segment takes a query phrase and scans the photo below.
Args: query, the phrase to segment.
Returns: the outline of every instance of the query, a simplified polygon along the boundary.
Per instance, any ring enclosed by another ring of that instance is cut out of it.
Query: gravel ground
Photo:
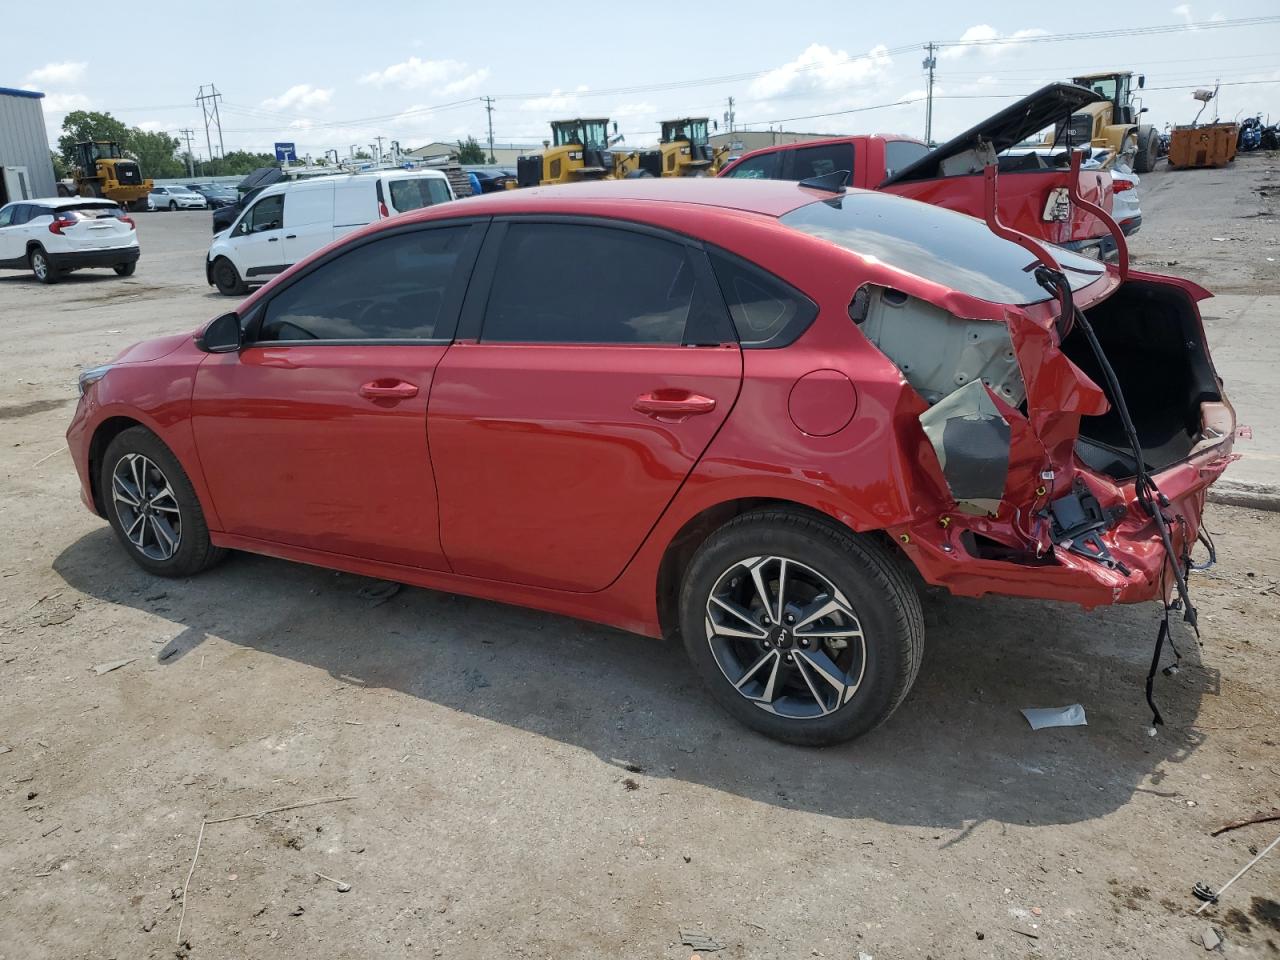
[[[1092,612],[1038,602],[927,597],[928,646],[917,687],[879,732],[838,750],[806,751],[759,739],[724,717],[695,683],[676,647],[559,617],[414,588],[371,599],[369,580],[242,554],[194,581],[153,580],[125,559],[105,524],[82,510],[62,435],[74,404],[74,371],[144,337],[188,328],[230,304],[203,284],[207,213],[139,214],[143,259],[134,279],[87,273],[46,288],[22,274],[0,274],[0,423],[0,779],[0,958],[301,957],[691,957],[681,930],[717,940],[716,958],[1166,958],[1203,956],[1199,935],[1213,925],[1230,957],[1280,957],[1280,854],[1260,863],[1206,916],[1191,918],[1193,882],[1219,885],[1280,831],[1280,822],[1209,836],[1221,824],[1280,807],[1279,516],[1217,505],[1208,513],[1222,562],[1192,583],[1202,613],[1203,647],[1178,627],[1184,669],[1156,687],[1168,724],[1152,738],[1141,689],[1158,621],[1154,604]],[[1228,293],[1205,306],[1223,370],[1241,408],[1275,417],[1255,345],[1271,340],[1277,292],[1273,220],[1237,220],[1278,162],[1250,156],[1223,172],[1153,174],[1135,252],[1146,266],[1184,274]],[[1019,708],[1083,703],[1088,727],[1031,732]],[[334,796],[348,799],[207,826],[194,872],[179,946],[180,898],[203,822]]]

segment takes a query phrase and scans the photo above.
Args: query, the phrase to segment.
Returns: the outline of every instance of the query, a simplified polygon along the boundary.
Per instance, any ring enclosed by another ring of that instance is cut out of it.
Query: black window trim
[[[462,302],[470,286],[477,262],[477,258],[490,222],[490,217],[470,217],[405,224],[375,232],[331,251],[273,289],[270,295],[255,305],[247,316],[240,318],[245,335],[242,350],[256,347],[271,348],[326,346],[412,346],[447,345],[454,342]],[[458,257],[463,265],[446,295],[436,329],[442,335],[429,338],[369,338],[262,341],[257,339],[267,308],[276,297],[327,264],[370,243],[409,233],[459,226],[471,228]]]
[[[497,269],[499,254],[510,223],[560,224],[599,227],[644,235],[679,244],[685,248],[700,281],[713,283],[712,290],[720,290],[707,255],[707,244],[691,236],[643,222],[599,215],[530,213],[526,214],[506,214],[495,217],[476,263],[455,336],[455,342],[483,343],[483,322]],[[578,347],[623,346],[644,347],[689,347],[737,345],[738,338],[726,304],[724,304],[719,339],[676,344],[650,343],[625,344],[545,341],[490,341],[485,345],[518,347],[532,345]]]
[[[790,282],[755,262],[718,246],[708,245],[710,255],[720,257],[748,273],[754,274],[766,281],[780,286],[793,295],[801,305],[794,318],[766,341],[741,341],[735,325],[735,335],[742,350],[777,349],[791,345],[811,327],[821,311],[817,302]],[[726,299],[726,309],[728,305],[727,295],[716,274],[717,287]]]

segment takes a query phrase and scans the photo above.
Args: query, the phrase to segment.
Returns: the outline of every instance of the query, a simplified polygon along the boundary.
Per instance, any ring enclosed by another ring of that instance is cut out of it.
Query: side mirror
[[[717,131],[718,131],[718,121],[713,121],[713,129]]]
[[[1138,78],[1138,86],[1141,90],[1145,85],[1145,75],[1139,73]]]
[[[1145,107],[1141,107],[1139,111],[1140,114],[1145,113],[1149,111],[1149,108]]]
[[[613,131],[615,135],[617,134],[618,130],[618,125],[616,121],[615,120],[612,124]]]
[[[234,312],[219,316],[209,323],[196,341],[197,348],[209,353],[227,353],[236,352],[241,348],[243,336],[239,316]]]

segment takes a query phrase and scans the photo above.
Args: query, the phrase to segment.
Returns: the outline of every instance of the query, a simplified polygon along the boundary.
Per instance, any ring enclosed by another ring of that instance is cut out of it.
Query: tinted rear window
[[[1006,304],[1029,304],[1051,299],[1027,268],[1035,261],[1025,248],[994,235],[982,221],[928,204],[876,192],[856,192],[839,198],[811,203],[781,217],[782,223],[866,257],[981,299]],[[1102,277],[1105,269],[1097,262],[1055,247],[1050,250],[1063,268],[1074,291]]]
[[[120,207],[114,204],[94,204],[60,208],[58,214],[60,219],[66,219],[89,220],[103,218],[121,218],[124,214]]]
[[[418,178],[390,181],[391,206],[398,212],[405,212],[452,200],[449,190],[448,183],[443,179],[418,177]]]

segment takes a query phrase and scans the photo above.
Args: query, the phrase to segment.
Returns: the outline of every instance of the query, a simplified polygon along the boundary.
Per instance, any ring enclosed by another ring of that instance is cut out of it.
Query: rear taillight
[[[130,217],[126,216],[121,216],[119,219],[124,223],[128,225],[131,230],[136,229],[136,224]]]
[[[63,233],[64,229],[72,225],[72,221],[55,217],[55,219],[48,225],[49,232],[59,235]]]
[[[387,218],[390,216],[389,211],[385,203],[381,201],[379,203],[379,212],[380,218]]]
[[[1116,193],[1122,192],[1133,189],[1135,185],[1131,182],[1122,180],[1113,180],[1113,191]]]

